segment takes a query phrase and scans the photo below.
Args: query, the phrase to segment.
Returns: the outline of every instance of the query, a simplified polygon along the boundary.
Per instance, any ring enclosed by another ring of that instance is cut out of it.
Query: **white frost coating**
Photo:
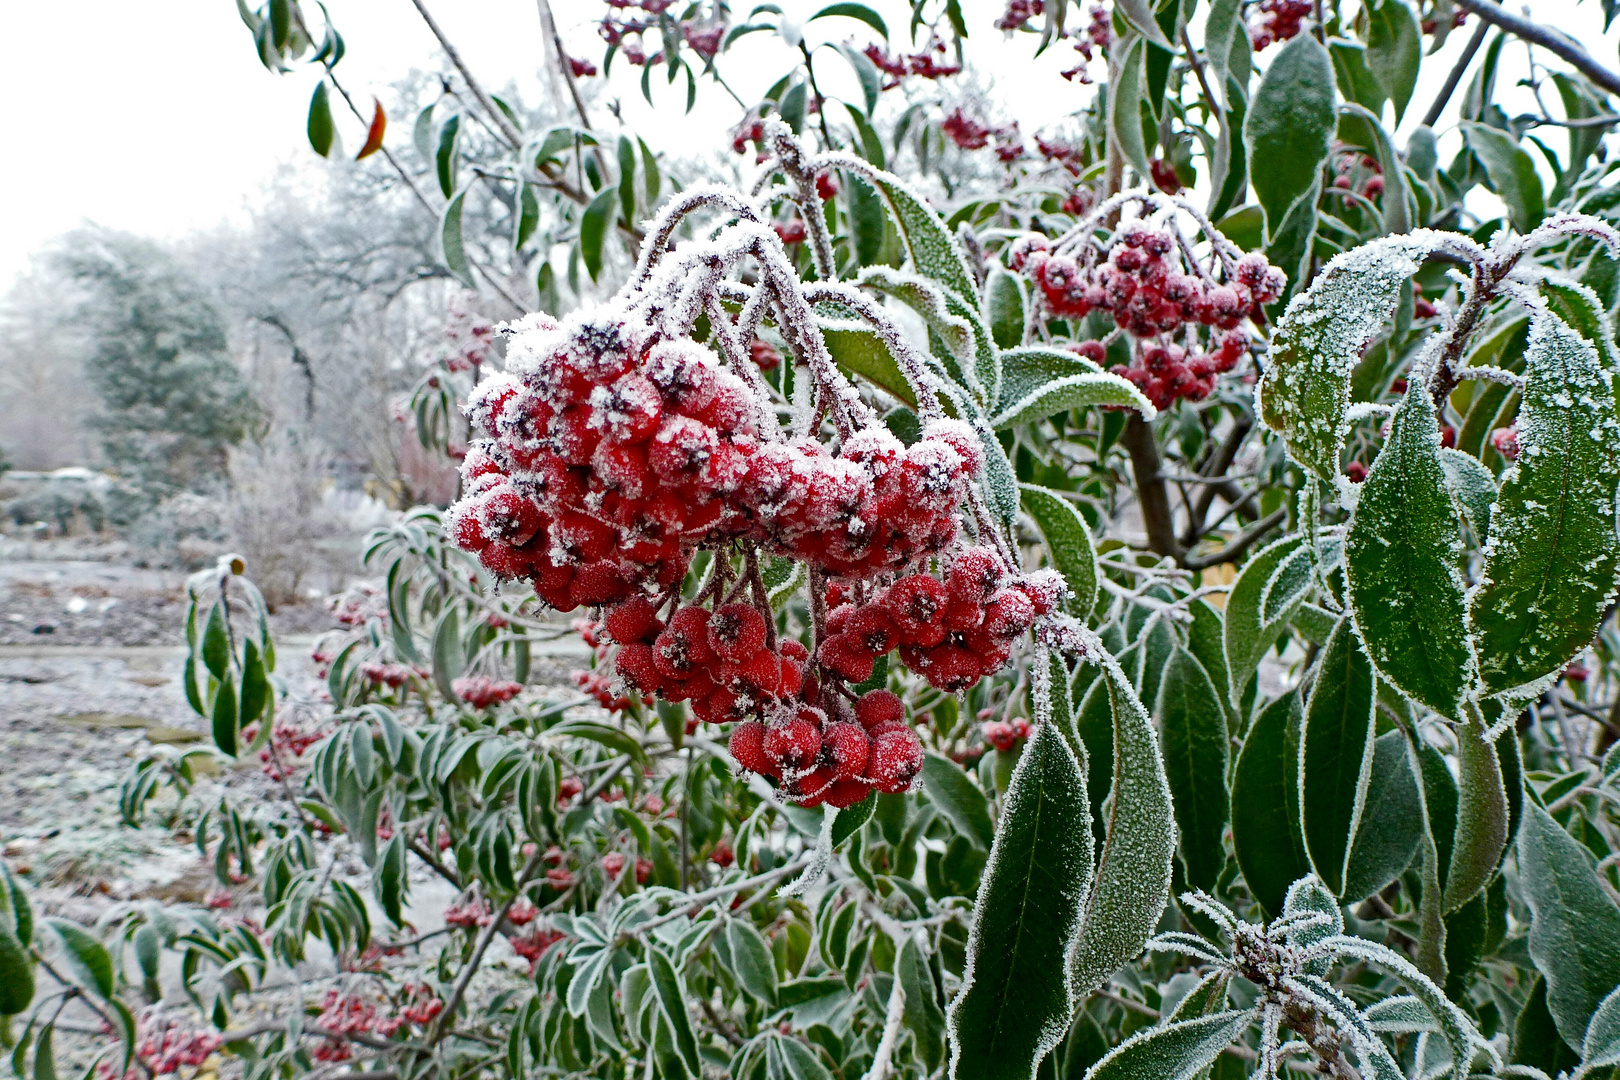
[[[1424,255],[1471,242],[1451,234],[1424,229],[1402,236],[1383,238],[1333,257],[1307,291],[1291,299],[1274,335],[1269,364],[1256,389],[1256,407],[1266,424],[1284,436],[1291,456],[1322,479],[1332,481],[1338,474],[1338,453],[1348,432],[1349,379],[1367,341],[1385,324],[1394,310],[1401,284],[1415,274]]]
[[[831,862],[833,851],[832,837],[833,825],[839,811],[830,804],[823,804],[823,821],[808,866],[799,877],[779,890],[779,895],[790,897],[801,895],[820,881],[826,874]]]
[[[1110,372],[1073,374],[1048,382],[1009,406],[990,422],[993,428],[999,429],[1042,418],[1063,409],[1092,404],[1129,407],[1135,410],[1144,421],[1152,421],[1157,415],[1157,411],[1133,383]]]

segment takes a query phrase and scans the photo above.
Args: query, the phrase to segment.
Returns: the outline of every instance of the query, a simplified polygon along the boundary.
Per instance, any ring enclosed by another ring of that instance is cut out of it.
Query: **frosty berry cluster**
[[[1290,40],[1300,32],[1303,20],[1312,13],[1312,0],[1261,0],[1256,9],[1256,16],[1249,24],[1250,41],[1253,49],[1258,52],[1271,44]]]
[[[746,770],[781,780],[787,794],[802,806],[813,807],[824,802],[841,809],[863,800],[873,789],[889,793],[906,791],[922,768],[923,748],[915,731],[906,723],[904,706],[897,696],[886,690],[872,690],[850,703],[841,698],[826,698],[831,711],[803,702],[779,710],[767,721],[751,720],[736,726],[730,737],[730,750],[738,765]]]
[[[904,663],[935,687],[951,692],[964,690],[1006,664],[1014,641],[1031,628],[1037,616],[1051,612],[1064,593],[1062,579],[1053,570],[1012,578],[995,552],[974,546],[956,554],[944,579],[924,573],[907,574],[862,603],[842,603],[831,612],[818,657],[823,666],[855,684],[870,678],[876,659],[897,648]]]
[[[469,419],[486,437],[470,448],[462,469],[466,495],[449,511],[448,528],[456,543],[479,554],[484,566],[501,578],[531,580],[540,598],[559,610],[615,603],[645,588],[668,589],[684,578],[693,549],[742,539],[771,553],[813,562],[837,577],[891,572],[949,547],[958,533],[956,511],[983,462],[976,435],[960,421],[935,420],[909,448],[879,425],[851,435],[834,455],[817,441],[761,438],[758,399],[713,353],[689,340],[635,334],[623,312],[609,306],[571,317],[563,328],[543,316],[530,316],[508,346],[508,373],[482,383],[468,400]]]
[[[455,678],[450,685],[457,696],[476,709],[483,709],[506,703],[522,690],[522,684],[509,680],[498,680],[482,674],[477,674]]]

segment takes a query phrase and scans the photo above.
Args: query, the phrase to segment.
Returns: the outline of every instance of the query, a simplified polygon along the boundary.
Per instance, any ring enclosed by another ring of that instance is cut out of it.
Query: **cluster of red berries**
[[[195,1030],[182,1023],[178,1018],[170,1018],[155,1012],[142,1015],[137,1024],[136,1054],[153,1075],[176,1074],[183,1067],[199,1067],[224,1044],[224,1038],[217,1034]]]
[[[1088,25],[1073,34],[1074,40],[1073,47],[1082,59],[1075,66],[1060,73],[1066,80],[1073,81],[1077,78],[1083,85],[1092,83],[1088,68],[1095,54],[1106,56],[1112,39],[1112,18],[1107,8],[1097,3],[1090,8]]]
[[[522,937],[513,937],[508,940],[515,954],[529,962],[529,974],[533,974],[538,965],[538,961],[547,949],[564,939],[566,935],[555,929],[536,928],[533,932]]]
[[[936,39],[927,47],[916,53],[892,56],[880,44],[870,44],[862,51],[886,77],[883,90],[895,88],[905,76],[912,75],[934,80],[959,74],[963,68],[960,63],[952,64],[944,59],[947,50],[944,42]]]
[[[314,1024],[332,1037],[375,1032],[390,1037],[404,1025],[404,1018],[380,1013],[376,1005],[355,995],[345,995],[334,989],[328,991],[322,1002],[322,1010]]]
[[[607,676],[599,671],[579,669],[572,672],[572,678],[577,688],[595,700],[606,711],[617,713],[628,711],[637,702],[631,696],[616,692],[613,681]],[[643,697],[639,700],[644,706],[652,704],[653,698]]]
[[[1016,122],[992,128],[969,114],[959,105],[947,115],[941,126],[943,131],[962,150],[980,150],[995,139],[997,156],[1004,163],[1010,163],[1023,155],[1024,145]]]
[[[1022,30],[1032,18],[1038,17],[1044,13],[1044,0],[1007,0],[1007,4],[1003,13],[994,23],[995,28],[1008,32]]]
[[[544,315],[530,315],[516,329],[506,356],[509,373],[486,380],[470,396],[467,411],[474,428],[488,436],[471,447],[462,466],[465,496],[448,511],[448,534],[499,577],[531,579],[540,598],[558,610],[615,603],[650,585],[667,590],[685,576],[693,548],[745,538],[778,555],[814,562],[835,577],[866,576],[893,571],[948,548],[957,536],[957,509],[982,466],[982,449],[973,430],[959,421],[935,420],[909,448],[879,424],[851,435],[835,457],[815,439],[787,443],[758,437],[759,403],[742,380],[691,340],[637,340],[623,313],[610,307],[575,314],[563,328]]]
[[[1009,252],[1013,269],[1027,272],[1039,287],[1049,310],[1058,317],[1082,318],[1094,310],[1109,311],[1117,325],[1139,338],[1174,332],[1192,322],[1225,330],[1236,328],[1245,316],[1259,316],[1261,306],[1281,297],[1287,277],[1256,251],[1238,259],[1230,282],[1213,284],[1181,269],[1176,234],[1131,221],[1120,230],[1106,260],[1090,267],[1072,256],[1049,252],[1047,239],[1036,234],[1019,239]]]
[[[861,604],[841,604],[830,613],[818,656],[821,665],[854,684],[871,677],[876,659],[897,648],[904,663],[935,687],[954,693],[999,670],[1010,656],[1013,641],[1031,628],[1037,616],[1049,613],[1060,601],[1064,588],[1061,577],[1051,570],[1010,578],[1000,558],[988,548],[966,548],[955,556],[943,581],[925,572],[906,575]]]
[[[824,802],[841,809],[862,801],[873,788],[890,794],[906,791],[922,768],[922,742],[904,720],[904,708],[899,698],[888,690],[874,690],[858,698],[852,708],[840,699],[834,703],[835,717],[810,704],[786,705],[766,722],[755,720],[738,725],[731,733],[728,749],[741,769],[782,780],[784,792],[801,806],[814,807]]]
[[[465,904],[453,903],[444,910],[443,918],[447,925],[465,928],[481,927],[489,924],[493,917],[480,900],[474,899]]]
[[[599,22],[599,32],[609,46],[618,46],[629,63],[638,66],[651,62],[657,64],[663,57],[662,51],[649,58],[641,44],[649,31],[660,31],[659,17],[673,5],[674,0],[606,0],[607,6],[621,12],[636,10],[649,17],[631,17],[610,13]],[[682,41],[706,60],[711,59],[719,52],[727,28],[723,20],[717,18],[705,20],[686,18],[677,23]],[[595,74],[594,66],[587,72],[580,72],[576,62],[575,75]]]
[[[493,354],[494,324],[473,309],[474,295],[458,291],[450,298],[445,326],[445,333],[449,346],[444,362],[447,369],[453,372],[473,370],[487,363]]]
[[[268,746],[261,748],[258,753],[262,773],[278,782],[287,776],[306,750],[326,736],[327,732],[321,725],[308,728],[279,717],[274,721]],[[255,723],[243,728],[241,735],[243,742],[251,744],[256,738],[260,727]]]
[[[1249,338],[1240,330],[1227,330],[1211,352],[1191,354],[1179,345],[1145,345],[1140,348],[1131,365],[1114,365],[1113,372],[1133,383],[1157,409],[1164,410],[1180,398],[1199,402],[1213,392],[1217,376],[1231,371],[1249,352]]]
[[[328,605],[334,620],[340,626],[351,629],[362,629],[369,621],[379,620],[387,615],[387,600],[381,589],[368,583],[361,583],[350,588],[340,595],[329,600]]]
[[[359,666],[358,671],[362,679],[371,684],[396,689],[406,684],[414,674],[426,678],[425,674],[405,664],[391,663],[375,660],[367,660]]]
[[[1010,751],[1022,740],[1027,739],[1033,730],[1030,720],[1023,717],[1016,717],[1009,721],[990,721],[982,724],[982,732],[986,741],[997,750],[1004,752]]]
[[[615,880],[624,869],[627,862],[626,856],[619,852],[611,852],[601,857],[600,866],[608,878]],[[635,860],[633,871],[637,885],[646,883],[654,867],[650,860],[639,857]]]
[[[497,680],[485,675],[476,674],[453,679],[451,685],[452,691],[465,702],[477,709],[485,709],[503,704],[515,697],[523,688],[521,683],[509,680]]]
[[[779,700],[795,698],[804,690],[809,651],[799,642],[784,638],[767,648],[768,620],[753,605],[737,602],[723,604],[713,611],[694,605],[679,607],[665,624],[650,601],[637,596],[607,611],[603,621],[608,633],[621,644],[615,661],[616,672],[632,692],[655,695],[669,701],[690,701],[694,715],[704,722],[723,723],[759,717]]]
[[[1257,52],[1272,44],[1290,40],[1300,32],[1303,20],[1312,13],[1312,0],[1261,0],[1257,7],[1258,19],[1250,23],[1249,30],[1252,48]]]
[[[1516,461],[1520,453],[1519,434],[1516,423],[1509,426],[1493,430],[1490,435],[1490,442],[1494,449],[1505,459],[1510,462]]]

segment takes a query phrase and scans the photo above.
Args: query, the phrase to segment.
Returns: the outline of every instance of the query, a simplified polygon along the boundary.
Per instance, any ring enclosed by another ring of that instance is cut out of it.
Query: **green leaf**
[[[683,983],[669,958],[658,947],[649,947],[646,951],[649,972],[660,1007],[674,1037],[676,1048],[689,1073],[694,1076],[700,1075],[701,1069],[697,1046],[686,1010],[686,992]]]
[[[1377,673],[1409,697],[1448,717],[1456,717],[1469,661],[1464,615],[1464,583],[1459,565],[1462,549],[1457,511],[1447,486],[1441,455],[1439,426],[1425,380],[1413,380],[1391,422],[1391,430],[1360,491],[1345,542],[1345,575],[1355,628]]]
[[[832,1080],[832,1076],[813,1049],[804,1042],[778,1035],[773,1038],[771,1045],[780,1053],[787,1080]]]
[[[1292,207],[1307,195],[1327,159],[1337,123],[1334,72],[1328,52],[1311,34],[1299,34],[1282,47],[1270,64],[1252,100],[1245,120],[1244,137],[1247,159],[1255,165],[1250,179],[1265,216],[1268,235],[1275,235]]]
[[[1212,891],[1226,861],[1222,840],[1228,817],[1226,774],[1230,754],[1226,714],[1211,678],[1191,652],[1177,646],[1161,678],[1155,710],[1163,740],[1164,763],[1171,790],[1176,793],[1174,808],[1181,855],[1189,886]]]
[[[847,60],[854,72],[861,87],[863,100],[868,117],[875,108],[883,86],[882,76],[871,59],[848,43],[838,43],[835,47]],[[883,162],[879,160],[873,163],[881,167]]]
[[[1044,541],[1049,559],[1062,575],[1071,595],[1066,602],[1067,611],[1083,620],[1090,614],[1097,596],[1099,571],[1089,526],[1074,504],[1055,491],[1030,484],[1019,484],[1020,500],[1023,508],[1034,521]]]
[[[54,1022],[46,1024],[41,1030],[35,1042],[35,1057],[33,1073],[33,1080],[57,1080],[53,1042]]]
[[[604,188],[589,204],[581,217],[579,239],[580,250],[588,273],[594,282],[602,269],[604,239],[611,228],[615,212],[616,194],[611,188]]]
[[[374,892],[389,921],[397,926],[402,924],[402,914],[407,881],[407,870],[405,856],[404,831],[396,830],[395,834],[386,844],[374,869]]]
[[[1111,1051],[1085,1074],[1085,1080],[1189,1080],[1203,1073],[1215,1060],[1260,1014],[1253,1008],[1230,1011],[1144,1028]]]
[[[1620,988],[1604,998],[1592,1016],[1585,1033],[1583,1045],[1582,1062],[1587,1069],[1620,1064]]]
[[[832,846],[835,850],[846,840],[857,832],[871,817],[877,801],[875,792],[869,792],[867,796],[857,803],[841,810],[835,819],[832,831]]]
[[[1533,914],[1528,943],[1530,954],[1547,981],[1547,1004],[1562,1038],[1572,1046],[1581,1046],[1588,1023],[1600,1003],[1620,984],[1620,912],[1606,894],[1596,876],[1591,855],[1539,805],[1527,799],[1517,843],[1520,888]]]
[[[0,929],[0,1023],[6,1022],[4,1018],[24,1012],[32,1002],[35,991],[35,985],[32,968],[25,950],[14,935],[8,930]]]
[[[808,91],[804,82],[800,80],[793,83],[782,95],[778,110],[781,117],[795,135],[800,134],[803,127],[808,100]]]
[[[1602,366],[1612,374],[1620,374],[1620,347],[1617,347],[1613,325],[1604,304],[1591,288],[1579,282],[1549,279],[1539,282],[1540,292],[1549,309],[1566,323],[1573,330],[1597,349]]]
[[[1402,286],[1418,271],[1421,259],[1441,245],[1441,235],[1425,230],[1407,237],[1384,237],[1334,257],[1303,294],[1293,297],[1279,322],[1268,357],[1268,365],[1255,391],[1262,420],[1284,438],[1290,457],[1326,483],[1337,482],[1340,452],[1349,429],[1347,417],[1351,375],[1367,342],[1384,327],[1395,310]]]
[[[244,725],[258,722],[263,719],[272,699],[272,691],[257,644],[249,637],[244,644],[242,684],[240,699],[240,722]]]
[[[879,266],[866,269],[859,277],[858,284],[898,299],[918,313],[929,326],[931,340],[937,336],[946,351],[936,356],[949,379],[970,396],[974,405],[984,408],[994,387],[995,351],[975,305],[971,308],[948,289],[932,278]],[[988,383],[980,377],[989,376]]]
[[[917,1054],[931,1074],[944,1059],[946,1048],[946,1018],[940,1006],[928,959],[919,946],[916,935],[908,935],[896,961],[896,975],[900,980],[905,997],[902,1023],[913,1033]]]
[[[1255,718],[1245,738],[1234,770],[1231,791],[1231,822],[1234,852],[1248,889],[1271,918],[1281,914],[1290,884],[1312,872],[1300,827],[1299,804],[1299,738],[1304,716],[1297,690],[1269,703]]]
[[[1022,279],[996,266],[992,269],[985,286],[984,319],[995,345],[1002,349],[1011,349],[1021,344],[1024,328],[1026,301]]]
[[[1411,98],[1416,82],[1422,57],[1422,39],[1417,16],[1404,0],[1384,0],[1376,7],[1370,9],[1366,58],[1367,65],[1395,107],[1395,120],[1398,125]]]
[[[463,658],[460,636],[458,607],[453,604],[446,607],[435,628],[432,646],[432,672],[435,685],[446,700],[452,702],[459,700],[452,687],[452,681],[460,675]]]
[[[238,701],[233,677],[228,673],[219,685],[212,708],[211,723],[212,734],[216,744],[222,752],[234,757],[237,751],[238,719],[237,714]]]
[[[1102,367],[1071,350],[1042,345],[1035,345],[1006,350],[1001,353],[1002,380],[996,406],[998,412],[1017,401],[1025,399],[1048,383],[1072,375],[1102,372]]]
[[[1507,205],[1514,227],[1521,233],[1529,232],[1543,221],[1546,211],[1544,190],[1530,155],[1508,134],[1490,125],[1468,122],[1461,125],[1468,147],[1484,167],[1491,186]]]
[[[1063,1036],[1069,1025],[1074,997],[1070,974],[1058,959],[1066,955],[1078,929],[1091,875],[1090,812],[1085,780],[1066,741],[1051,723],[1044,723],[1029,741],[1015,769],[978,895],[969,936],[963,986],[950,1011],[951,1051],[950,1075],[954,1078],[1032,1078],[1041,1059]]]
[[[957,833],[965,837],[980,850],[989,850],[993,842],[994,832],[985,795],[972,781],[964,770],[952,760],[934,751],[927,751],[925,755],[921,774],[924,789],[930,804],[950,822]]]
[[[1447,486],[1463,511],[1476,536],[1483,538],[1488,534],[1491,509],[1497,497],[1495,478],[1478,460],[1468,454],[1452,448],[1443,448],[1440,452],[1440,464],[1445,473]]]
[[[62,918],[50,918],[45,921],[59,940],[69,973],[82,988],[93,991],[104,999],[112,998],[114,987],[114,971],[111,958],[104,946],[92,935],[77,924]]]
[[[513,241],[513,251],[520,251],[533,235],[539,223],[539,204],[534,185],[525,183],[521,187],[519,202],[519,212],[516,217]],[[549,262],[542,262],[543,266],[549,269]]]
[[[1477,712],[1469,722],[1456,728],[1458,743],[1458,809],[1443,897],[1443,913],[1450,914],[1465,905],[1484,888],[1495,872],[1508,839],[1509,807],[1502,767],[1495,746],[1485,738],[1486,721]]]
[[[1234,581],[1224,609],[1223,644],[1230,686],[1230,702],[1234,708],[1241,708],[1244,689],[1262,659],[1286,628],[1286,619],[1281,618],[1268,622],[1261,617],[1261,603],[1268,584],[1281,565],[1301,544],[1299,535],[1291,535],[1273,542],[1254,554],[1240,571]]]
[[[22,945],[27,946],[34,941],[34,922],[32,908],[27,894],[4,862],[0,860],[0,893],[9,894],[0,897],[0,902],[6,906],[0,908],[0,925],[8,929]]]
[[[635,144],[626,135],[620,135],[617,146],[617,154],[620,176],[618,188],[622,220],[629,222],[636,220],[636,157]]]
[[[1364,811],[1356,829],[1347,864],[1343,897],[1346,902],[1357,902],[1390,885],[1410,864],[1423,835],[1423,803],[1408,760],[1405,737],[1400,731],[1390,731],[1375,740]]]
[[[204,629],[202,643],[201,656],[205,666],[215,679],[223,679],[228,669],[231,657],[226,616],[222,605],[216,602],[211,610]]]
[[[859,376],[888,393],[909,407],[915,408],[917,403],[915,394],[888,348],[877,334],[864,326],[841,320],[836,322],[823,319],[817,322],[829,352],[839,369],[851,376]]]
[[[841,2],[828,5],[812,15],[808,22],[827,17],[840,16],[856,19],[866,24],[878,32],[887,41],[888,31],[885,23],[879,14],[865,4],[850,2]]]
[[[1620,439],[1610,381],[1593,348],[1556,316],[1542,311],[1533,317],[1526,354],[1525,384],[1518,419],[1520,456],[1504,475],[1486,542],[1482,581],[1469,596],[1469,620],[1473,630],[1481,680],[1488,691],[1518,693],[1559,670],[1592,640],[1615,588],[1620,552],[1615,530],[1615,495],[1620,476],[1613,449]]]
[[[1307,853],[1322,883],[1337,896],[1343,895],[1351,842],[1364,811],[1374,752],[1375,693],[1373,671],[1350,628],[1348,619],[1343,619],[1325,646],[1305,714],[1300,753],[1301,819]]]
[[[1174,845],[1174,823],[1170,791],[1153,724],[1121,666],[1093,634],[1087,660],[1103,665],[1103,679],[1113,717],[1113,781],[1106,836],[1099,855],[1094,886],[1087,902],[1085,917],[1071,961],[1076,994],[1088,994],[1122,965],[1137,956],[1155,929],[1168,898]]]
[[[440,240],[444,264],[466,288],[476,290],[476,282],[473,277],[466,253],[463,229],[463,207],[466,190],[455,193],[446,206],[440,222]]]
[[[1027,396],[1010,404],[991,420],[992,427],[999,431],[1040,420],[1057,413],[1084,406],[1132,409],[1145,420],[1152,420],[1157,414],[1156,409],[1131,382],[1110,372],[1072,374],[1055,380],[1033,391]]]
[[[454,195],[457,185],[457,152],[460,123],[460,114],[451,114],[440,127],[438,143],[434,156],[436,175],[443,195],[447,200]]]
[[[1235,32],[1247,33],[1239,18],[1242,6],[1241,0],[1213,0],[1205,20],[1204,47],[1205,58],[1212,72],[1211,84],[1225,92]],[[1226,103],[1229,109],[1233,103],[1227,94]]]
[[[324,79],[317,84],[311,99],[306,126],[308,139],[315,152],[324,158],[330,156],[335,142],[335,125],[330,106],[327,83]]]
[[[745,918],[734,918],[727,921],[726,937],[733,964],[732,973],[745,991],[768,1008],[775,1008],[777,1000],[777,971],[769,946],[751,922]]]
[[[1141,107],[1145,90],[1145,46],[1140,38],[1130,41],[1119,67],[1115,86],[1110,88],[1107,104],[1108,112],[1108,128],[1126,159],[1144,180],[1150,176],[1147,154],[1142,132]]]
[[[1116,0],[1115,8],[1137,32],[1154,45],[1166,50],[1174,51],[1175,47],[1165,35],[1164,31],[1160,28],[1154,16],[1155,5],[1149,0]]]

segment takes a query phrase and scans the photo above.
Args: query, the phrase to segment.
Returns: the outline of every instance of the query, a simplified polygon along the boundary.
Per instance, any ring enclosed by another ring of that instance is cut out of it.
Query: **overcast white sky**
[[[5,6],[10,49],[0,72],[0,100],[7,102],[7,167],[0,171],[0,292],[48,239],[87,220],[161,237],[172,237],[240,217],[279,163],[312,158],[301,132],[315,71],[275,77],[259,66],[232,0],[11,0]],[[966,0],[971,57],[990,78],[1027,134],[1082,106],[1092,91],[1055,76],[1075,55],[1065,46],[1032,61],[1031,37],[1004,38],[991,25],[1001,0]],[[476,74],[491,87],[513,81],[533,92],[542,49],[533,0],[425,0]],[[338,73],[354,93],[385,86],[413,66],[438,67],[443,57],[408,0],[327,0],[349,49]],[[611,91],[623,101],[625,121],[656,149],[687,155],[705,143],[718,143],[738,113],[719,88],[703,87],[694,117],[680,117],[679,86],[654,95],[671,106],[651,114],[627,65],[619,64]],[[1605,37],[1598,0],[1535,0],[1534,17],[1570,32],[1608,66],[1619,68],[1620,23]],[[754,101],[791,58],[759,34],[721,62],[740,95]],[[601,47],[592,22],[604,10],[601,0],[552,0],[573,53],[599,60]],[[1432,98],[1467,34],[1456,33],[1441,57],[1427,59],[1400,141]],[[871,0],[898,38],[910,8],[903,0]],[[823,39],[865,35],[862,25],[835,18],[816,24]],[[837,64],[825,62],[830,93],[856,94]],[[1523,49],[1509,48],[1505,86],[1524,72]],[[781,5],[801,18],[825,5],[819,0],[787,0]],[[389,142],[409,140],[408,122],[395,120]],[[597,124],[611,131],[613,119],[600,109]],[[1548,141],[1561,153],[1565,140],[1554,133]],[[752,4],[736,0],[739,15]]]

